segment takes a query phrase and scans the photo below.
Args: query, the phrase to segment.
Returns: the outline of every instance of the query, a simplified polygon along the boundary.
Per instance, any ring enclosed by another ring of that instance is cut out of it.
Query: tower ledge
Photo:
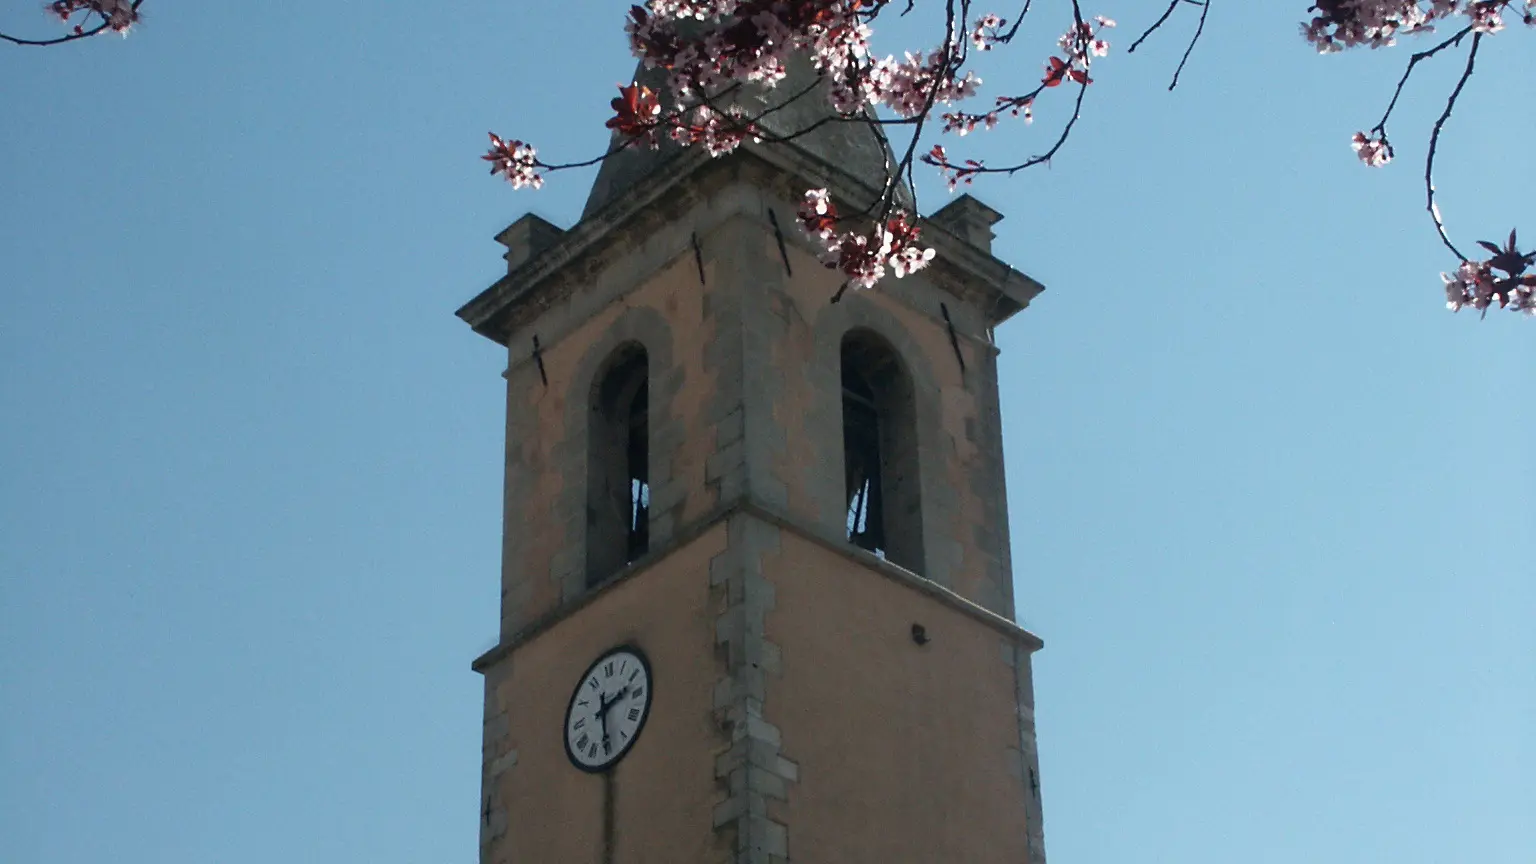
[[[633,578],[641,578],[654,563],[663,560],[707,531],[738,513],[743,513],[799,536],[839,555],[853,560],[884,577],[930,597],[988,627],[1030,654],[1042,649],[1045,643],[1041,638],[1016,622],[983,607],[938,584],[850,544],[794,517],[747,497],[723,504],[691,526],[679,530],[670,541],[617,573],[592,591],[588,591],[504,638],[473,661],[470,668],[482,674],[522,645],[588,606],[606,591]]]

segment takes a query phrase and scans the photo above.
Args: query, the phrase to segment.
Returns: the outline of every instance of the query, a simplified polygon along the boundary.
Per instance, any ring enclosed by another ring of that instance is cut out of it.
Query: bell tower
[[[883,179],[886,147],[871,125],[829,123],[787,145],[747,146],[716,160],[698,148],[625,151],[603,165],[581,221],[565,229],[528,214],[500,233],[508,272],[457,313],[478,333],[507,348],[505,499],[499,644],[473,663],[485,677],[481,864],[747,863],[1045,862],[1030,667],[1041,641],[1014,622],[994,327],[1025,307],[1042,287],[991,255],[992,226],[1001,214],[964,195],[923,220],[923,241],[938,252],[928,269],[867,291],[845,291],[794,222],[805,189],[827,187],[835,199],[858,206],[873,199]],[[769,115],[781,133],[810,125],[799,105]]]

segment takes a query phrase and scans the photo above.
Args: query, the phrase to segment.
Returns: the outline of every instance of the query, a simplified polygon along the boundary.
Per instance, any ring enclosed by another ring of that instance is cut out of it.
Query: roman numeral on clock
[[[640,713],[640,709],[637,707],[631,707],[627,713],[628,720],[635,721],[639,719]]]

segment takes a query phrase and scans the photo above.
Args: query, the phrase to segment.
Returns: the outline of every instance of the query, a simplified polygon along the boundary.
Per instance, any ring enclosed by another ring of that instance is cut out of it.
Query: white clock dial
[[[618,761],[634,744],[647,721],[652,694],[651,669],[643,653],[632,647],[622,647],[608,652],[591,665],[576,685],[567,709],[564,726],[565,749],[573,764],[584,771],[597,772],[606,770]]]

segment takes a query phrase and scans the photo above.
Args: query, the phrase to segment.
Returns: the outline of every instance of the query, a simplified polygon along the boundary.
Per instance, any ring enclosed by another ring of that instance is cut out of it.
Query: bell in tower
[[[991,226],[1002,216],[965,195],[923,220],[923,241],[938,252],[928,269],[867,291],[847,291],[794,222],[805,189],[825,187],[840,202],[875,201],[885,180],[886,144],[870,123],[827,123],[787,144],[743,147],[718,159],[695,147],[624,151],[603,164],[580,222],[566,230],[529,214],[499,234],[509,271],[459,311],[460,318],[508,350],[504,536],[499,644],[474,662],[486,681],[480,854],[483,864],[534,862],[837,862],[1044,862],[1030,657],[1043,643],[1015,623],[993,328],[1026,306],[1042,287],[991,255]],[[781,136],[815,124],[817,100],[803,100],[765,120]]]

